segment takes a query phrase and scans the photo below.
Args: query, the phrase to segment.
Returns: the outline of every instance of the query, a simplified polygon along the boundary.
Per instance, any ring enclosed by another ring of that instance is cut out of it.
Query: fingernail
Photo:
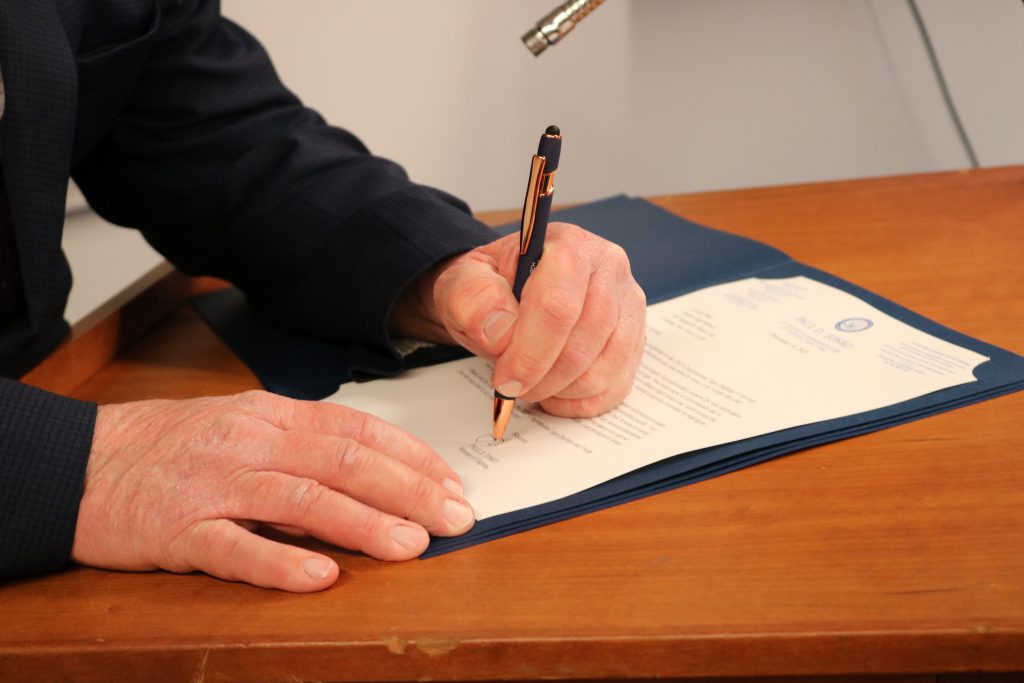
[[[474,521],[474,514],[470,507],[465,504],[451,499],[445,501],[443,508],[445,518],[455,531],[461,530],[469,526]]]
[[[518,397],[521,392],[523,387],[521,383],[517,381],[507,381],[498,387],[497,386],[497,391],[505,397],[513,398]]]
[[[311,578],[316,580],[320,580],[326,577],[330,572],[332,568],[333,562],[324,558],[310,558],[303,561],[302,566],[305,573]]]
[[[457,481],[450,478],[445,478],[442,483],[443,487],[452,492],[456,493],[456,495],[463,496],[464,492],[462,484]]]
[[[487,343],[492,344],[497,343],[507,332],[512,326],[517,318],[513,313],[502,310],[494,313],[484,322],[483,331]]]
[[[395,525],[392,529],[392,538],[395,543],[405,549],[412,549],[424,544],[426,540],[425,535],[425,531],[421,528],[403,525]]]

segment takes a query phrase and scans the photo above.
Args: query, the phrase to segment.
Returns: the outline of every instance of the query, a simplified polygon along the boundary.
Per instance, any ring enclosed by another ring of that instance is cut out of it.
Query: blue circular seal
[[[872,327],[874,323],[870,320],[865,318],[848,318],[836,323],[835,327],[838,331],[850,333],[863,331]]]

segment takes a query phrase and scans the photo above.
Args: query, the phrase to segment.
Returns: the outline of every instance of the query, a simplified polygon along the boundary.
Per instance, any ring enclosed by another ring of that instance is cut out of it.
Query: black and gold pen
[[[513,287],[513,295],[519,301],[526,280],[537,266],[542,254],[554,189],[554,174],[558,167],[562,138],[558,127],[552,124],[545,131],[540,140],[537,153],[532,158],[529,180],[522,213],[520,232],[520,247]],[[515,397],[509,397],[494,391],[492,436],[498,442],[502,441],[515,405]]]

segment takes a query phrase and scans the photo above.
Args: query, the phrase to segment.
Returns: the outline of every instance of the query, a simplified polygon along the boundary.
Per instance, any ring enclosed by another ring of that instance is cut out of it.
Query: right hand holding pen
[[[164,400],[100,406],[71,556],[81,564],[122,570],[202,571],[220,578],[297,592],[317,591],[331,586],[340,574],[335,561],[320,553],[274,541],[251,532],[253,524],[264,523],[292,533],[308,533],[327,542],[386,560],[407,560],[420,554],[428,544],[428,533],[445,537],[462,533],[472,526],[473,516],[455,472],[426,444],[374,416],[334,404],[296,401],[256,391],[234,396],[172,401]]]
[[[550,223],[542,259],[523,289],[521,304],[514,299],[512,287],[519,250],[518,235],[509,235],[446,262],[421,281],[421,318],[438,320],[434,328],[395,325],[408,335],[442,342],[446,336],[478,355],[494,361],[493,382],[496,390],[507,396],[538,402],[550,414],[588,418],[617,406],[630,391],[644,349],[646,297],[632,275],[627,255],[621,248],[577,226],[564,223]]]

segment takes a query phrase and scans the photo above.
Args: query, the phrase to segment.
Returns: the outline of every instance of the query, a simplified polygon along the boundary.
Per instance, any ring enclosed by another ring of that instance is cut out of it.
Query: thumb
[[[441,321],[456,340],[474,354],[493,360],[503,352],[509,343],[518,314],[519,306],[512,292],[511,285],[497,270],[495,263],[483,254],[471,252],[456,261],[437,278],[434,289],[434,298]]]

